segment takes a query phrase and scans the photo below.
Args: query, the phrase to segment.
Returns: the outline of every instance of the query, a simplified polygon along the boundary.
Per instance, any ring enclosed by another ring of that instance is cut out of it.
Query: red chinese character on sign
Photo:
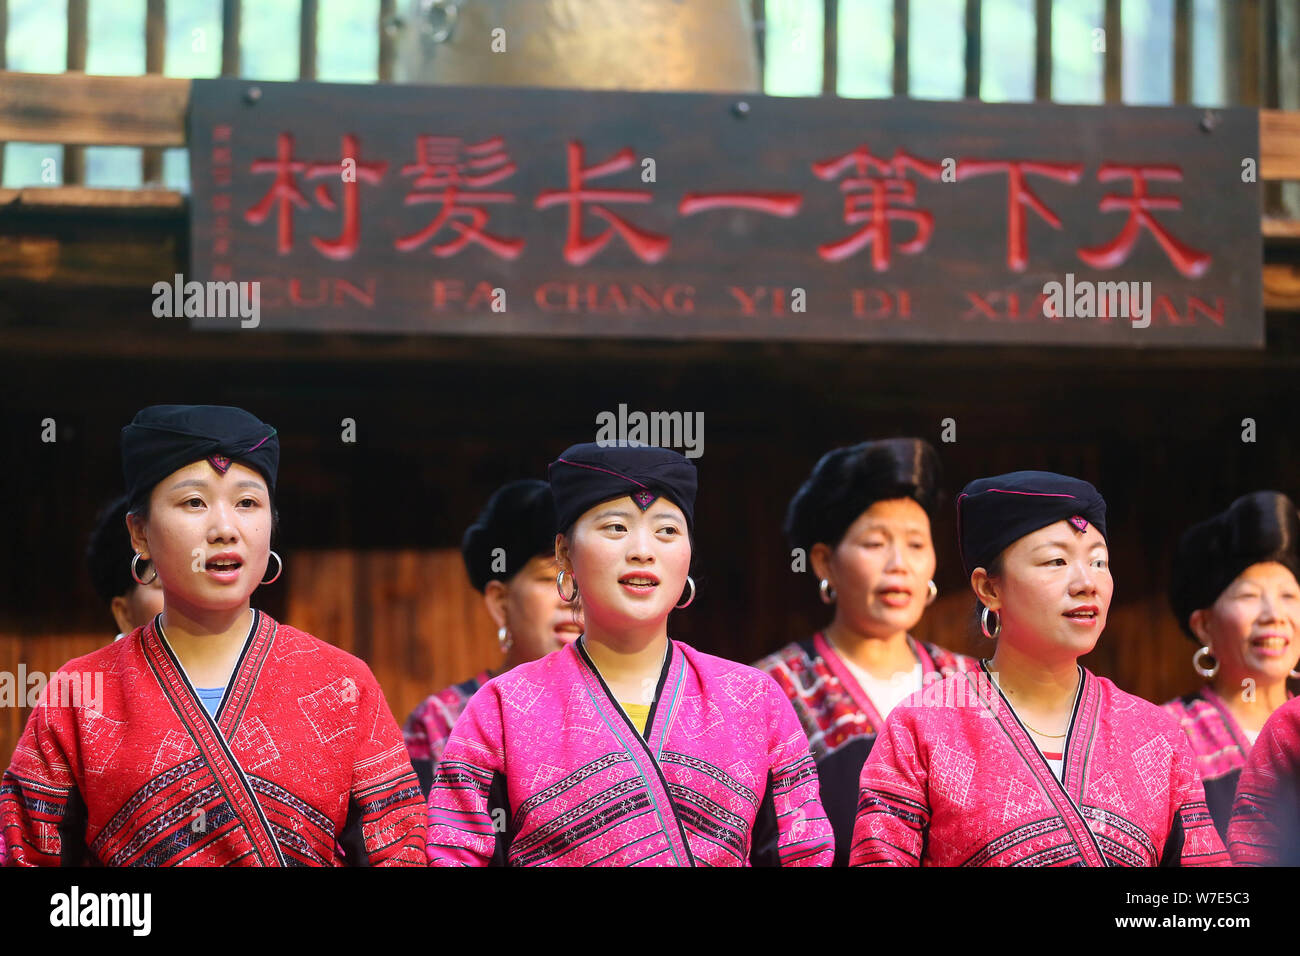
[[[592,206],[590,212],[608,222],[611,227],[590,240],[582,235],[583,203],[601,203],[620,202],[644,204],[651,201],[650,190],[610,189],[583,189],[587,181],[626,170],[634,164],[635,157],[631,148],[624,148],[607,161],[583,168],[585,149],[580,142],[571,141],[567,148],[567,190],[543,190],[535,200],[535,207],[542,210],[561,203],[568,204],[568,227],[564,253],[565,260],[575,266],[584,265],[603,249],[617,232],[642,261],[650,263],[659,262],[671,245],[668,237],[641,230],[599,205]]]
[[[932,213],[902,206],[911,206],[915,200],[915,183],[906,178],[909,168],[932,180],[940,179],[942,165],[922,160],[901,149],[897,150],[892,160],[882,160],[872,156],[868,147],[860,146],[849,153],[812,164],[813,171],[820,179],[832,181],[851,168],[857,175],[840,183],[840,189],[844,194],[844,217],[846,224],[868,223],[855,233],[839,241],[818,246],[818,253],[825,261],[838,262],[854,254],[868,244],[872,246],[872,265],[877,272],[888,269],[891,256],[891,222],[897,220],[911,222],[916,228],[916,236],[898,245],[900,251],[911,254],[921,251],[929,241],[933,228]]]
[[[376,185],[380,182],[388,166],[387,162],[363,162],[358,158],[359,144],[357,137],[350,134],[343,136],[342,151],[344,162],[351,160],[355,165],[355,176],[342,175],[344,224],[338,239],[324,240],[312,237],[312,244],[319,251],[331,259],[345,259],[351,257],[358,247],[360,234],[360,182]],[[343,169],[339,163],[311,163],[307,171],[307,179],[339,176]],[[336,205],[323,182],[318,185],[315,194],[317,201],[327,209],[334,210]]]
[[[679,214],[686,216],[701,212],[724,208],[732,208],[756,211],[787,218],[794,216],[801,209],[802,199],[799,193],[777,192],[737,192],[733,193],[686,193],[677,206]]]
[[[1212,259],[1211,255],[1194,249],[1174,237],[1147,211],[1155,209],[1181,209],[1181,200],[1173,196],[1148,196],[1147,179],[1181,182],[1183,176],[1177,167],[1168,165],[1123,165],[1106,163],[1098,170],[1098,181],[1105,182],[1128,178],[1133,180],[1133,194],[1129,196],[1110,194],[1102,198],[1100,211],[1129,210],[1129,218],[1120,233],[1110,242],[1097,247],[1078,250],[1079,259],[1096,268],[1113,268],[1123,263],[1138,240],[1142,228],[1149,229],[1180,273],[1191,278],[1199,277],[1206,271]]]
[[[275,173],[275,180],[265,196],[244,214],[246,221],[257,226],[267,219],[273,206],[277,209],[277,249],[280,254],[288,254],[293,248],[293,206],[306,210],[310,204],[297,186],[296,176],[304,172],[306,180],[337,176],[343,181],[343,226],[339,237],[328,240],[312,237],[311,242],[318,251],[331,259],[346,259],[354,254],[359,244],[360,232],[360,183],[365,182],[373,185],[379,183],[387,167],[387,162],[364,163],[358,159],[359,141],[353,134],[342,138],[343,162],[304,162],[293,158],[294,139],[291,134],[283,133],[278,136],[276,158],[254,160],[250,166],[252,173]],[[314,194],[316,201],[324,208],[332,211],[337,208],[326,183],[319,183]]]
[[[274,172],[276,177],[266,195],[255,205],[245,212],[245,220],[252,224],[259,225],[267,219],[273,205],[277,207],[277,251],[283,255],[291,251],[293,242],[292,206],[305,209],[311,206],[296,185],[296,176],[305,169],[306,163],[292,159],[294,139],[290,133],[280,133],[277,142],[277,157],[273,160],[265,159],[252,161],[251,168],[252,173]]]
[[[432,254],[443,258],[455,255],[471,242],[477,242],[499,257],[508,260],[517,258],[525,244],[523,239],[507,239],[482,230],[489,217],[486,211],[475,208],[476,204],[514,202],[515,194],[504,192],[473,191],[492,185],[514,174],[518,170],[504,150],[504,140],[498,136],[477,144],[463,145],[463,140],[454,137],[420,136],[417,140],[417,161],[402,168],[402,176],[416,175],[412,190],[404,199],[404,204],[442,203],[442,208],[427,227],[394,241],[394,247],[404,252],[416,249],[446,227],[459,233],[457,237],[431,248]],[[435,192],[419,192],[420,189],[439,189]]]
[[[1040,175],[1071,184],[1078,182],[1084,166],[1080,163],[1056,163],[1021,161],[993,161],[962,159],[957,164],[956,177],[959,181],[996,172],[1006,172],[1008,176],[1008,235],[1007,258],[1008,266],[1015,271],[1024,271],[1028,262],[1027,223],[1023,207],[1028,206],[1055,229],[1062,229],[1061,220],[1049,209],[1025,183],[1025,175]]]

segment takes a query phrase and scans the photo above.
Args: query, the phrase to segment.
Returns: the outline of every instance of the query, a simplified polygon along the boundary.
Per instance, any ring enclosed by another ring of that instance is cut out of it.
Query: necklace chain
[[[1068,727],[1067,732],[1059,734],[1047,734],[1033,727],[1015,710],[1014,705],[1012,705],[1006,692],[994,676],[990,668],[989,673],[995,685],[1007,700],[1013,711],[1022,724],[1029,730],[1041,737],[1048,739],[1064,739],[1068,734]]]

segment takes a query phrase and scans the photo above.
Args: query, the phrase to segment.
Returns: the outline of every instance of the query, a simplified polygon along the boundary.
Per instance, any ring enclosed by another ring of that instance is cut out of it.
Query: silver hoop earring
[[[138,571],[137,564],[142,557],[142,553],[136,552],[133,557],[130,564],[130,571],[132,579],[140,586],[146,586],[156,580],[157,576],[156,567],[151,566],[153,574],[149,579],[145,580],[141,578]],[[149,559],[145,559],[147,563]]]
[[[503,626],[498,629],[497,636],[500,649],[504,653],[508,653],[512,645],[512,641],[507,627]]]
[[[981,608],[980,619],[980,624],[983,635],[990,640],[996,639],[1000,633],[1001,627],[1001,622],[1000,617],[996,611],[992,611],[986,606]],[[991,630],[988,623],[988,617],[991,613],[994,617],[995,625]]]
[[[688,574],[687,579],[687,583],[690,589],[690,597],[682,604],[675,605],[675,609],[684,609],[690,606],[694,601],[696,594],[696,588],[692,577]]]
[[[1219,662],[1215,659],[1212,667],[1206,667],[1204,658],[1208,655],[1212,656],[1211,649],[1207,646],[1203,645],[1194,653],[1193,660],[1193,667],[1197,674],[1203,678],[1208,679],[1213,679],[1217,674],[1219,670]]]
[[[834,589],[827,578],[822,578],[819,587],[819,595],[822,603],[830,605],[835,602],[837,595]]]
[[[928,583],[929,596],[926,602],[926,606],[932,605],[937,598],[938,592],[936,583],[931,579]]]
[[[277,570],[274,576],[268,580],[264,579],[260,584],[267,585],[275,582],[280,576],[283,570],[283,563],[279,555],[272,549],[268,554],[275,559],[277,563]]]
[[[573,589],[572,594],[566,595],[563,589],[563,581],[566,573],[565,569],[561,569],[557,575],[556,582],[557,591],[562,601],[566,603],[571,603],[578,597],[579,591],[576,580],[573,581]]]
[[[1294,670],[1290,670],[1288,675],[1291,679],[1300,680],[1300,673]]]

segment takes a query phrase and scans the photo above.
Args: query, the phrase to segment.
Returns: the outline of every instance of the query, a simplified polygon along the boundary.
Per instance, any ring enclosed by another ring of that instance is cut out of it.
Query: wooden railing
[[[1300,103],[1283,102],[1279,65],[1286,38],[1279,29],[1281,5],[1295,10],[1291,22],[1300,21],[1300,0],[1221,0],[1224,4],[1222,45],[1227,104],[1273,108],[1300,108]],[[1172,47],[1173,103],[1184,104],[1191,100],[1193,0],[1173,0]],[[1106,44],[1104,58],[1104,101],[1110,104],[1122,102],[1123,37],[1122,0],[1104,0],[1104,28],[1111,41]],[[1039,101],[1052,99],[1052,32],[1053,0],[1035,0],[1034,95]],[[964,95],[976,99],[981,89],[983,0],[965,0]],[[908,0],[893,0],[893,52],[892,85],[894,95],[907,96],[910,85],[909,39],[912,5]],[[298,30],[299,78],[316,80],[321,11],[318,0],[301,0]],[[146,0],[145,33],[145,75],[161,75],[166,58],[167,0]],[[241,71],[240,31],[243,13],[241,0],[221,0],[221,76],[239,76]],[[67,0],[67,72],[85,72],[88,50],[88,0]],[[378,44],[377,79],[383,83],[393,80],[396,48],[390,25],[398,12],[396,0],[373,0]],[[836,94],[839,0],[823,0],[822,93]],[[62,183],[75,186],[85,184],[85,144],[75,139],[53,140],[66,146]],[[791,0],[751,0],[760,63],[765,46],[767,13],[772,4]],[[143,183],[154,184],[162,179],[162,152],[152,145],[141,154]],[[8,20],[8,0],[0,0],[0,70],[6,69],[4,54]],[[0,178],[3,182],[3,153],[0,149]]]
[[[1284,39],[1279,29],[1279,5],[1297,0],[1222,0],[1225,30],[1221,41],[1227,86],[1226,105],[1280,106],[1278,60]],[[1191,103],[1193,0],[1173,0],[1172,33],[1173,91],[1172,104]],[[1104,103],[1122,103],[1123,47],[1122,0],[1104,0],[1103,26],[1106,36],[1114,39],[1106,45],[1104,57]],[[1034,0],[1035,22],[1034,67],[1034,99],[1044,101],[1052,100],[1052,36],[1053,0]],[[981,86],[983,1],[965,0],[964,97],[978,100]],[[893,0],[893,56],[892,89],[895,96],[908,96],[910,75],[909,51],[911,10],[910,0]],[[836,94],[839,0],[824,0],[823,94]],[[768,4],[774,0],[751,0],[761,52]]]

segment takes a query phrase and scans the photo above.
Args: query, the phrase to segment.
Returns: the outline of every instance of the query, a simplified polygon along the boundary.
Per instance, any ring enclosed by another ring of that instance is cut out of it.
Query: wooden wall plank
[[[1263,272],[1263,300],[1265,308],[1281,311],[1300,311],[1300,265],[1278,263],[1265,265]],[[1291,236],[1300,237],[1300,224],[1290,220],[1288,226]]]
[[[190,80],[157,76],[89,76],[82,73],[60,74],[5,73],[0,84],[0,140],[101,145],[185,147],[185,113],[189,102]]]
[[[9,674],[16,685],[20,673],[25,679],[24,684],[37,672],[47,677],[70,660],[87,654],[111,642],[114,636],[111,617],[106,610],[104,616],[106,623],[103,632],[86,632],[37,634],[8,631],[0,634],[0,673]],[[24,696],[19,706],[0,706],[0,768],[7,767],[31,712],[28,695],[34,688],[29,685],[15,688]]]
[[[369,662],[399,723],[428,695],[500,663],[494,627],[479,594],[470,586],[459,550],[301,551],[286,555],[286,576],[291,568],[286,621]]]
[[[1300,180],[1300,110],[1281,110],[1263,109],[1259,111],[1260,121],[1260,154],[1259,175],[1262,180]]]

